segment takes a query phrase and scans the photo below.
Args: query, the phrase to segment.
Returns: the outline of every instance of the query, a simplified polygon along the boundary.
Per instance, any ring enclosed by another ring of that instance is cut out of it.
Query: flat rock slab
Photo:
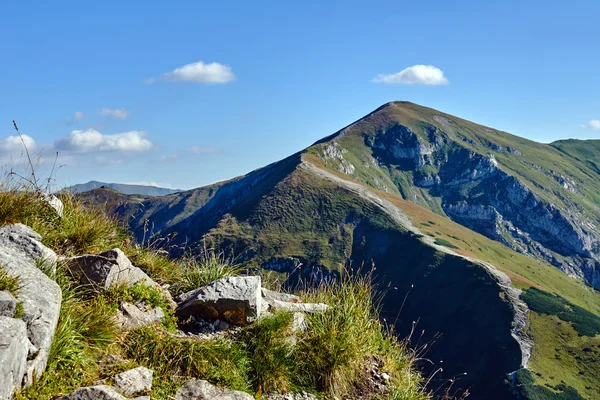
[[[113,388],[109,386],[103,385],[97,385],[99,386],[84,387],[76,390],[70,394],[65,396],[60,397],[58,400],[127,400],[127,398],[120,394]]]
[[[26,372],[27,366],[28,347],[27,330],[26,324],[21,320],[0,316],[0,400],[8,400],[12,398],[14,391],[21,389],[23,378]]]
[[[50,348],[60,313],[62,298],[62,292],[59,285],[37,267],[42,264],[50,270],[55,269],[57,256],[54,252],[46,247],[40,242],[41,236],[27,226],[18,224],[0,227],[0,266],[11,276],[18,277],[19,291],[16,299],[23,304],[23,315],[22,320],[27,324],[27,336],[31,344],[26,347],[37,351],[31,354],[27,363],[27,370],[24,378],[26,385],[31,385],[35,377],[39,377],[45,369]]]
[[[132,396],[139,393],[151,390],[152,385],[153,371],[150,370],[144,367],[138,367],[119,374],[113,378],[115,387],[119,392],[126,396]]]
[[[144,326],[160,322],[163,320],[165,313],[160,307],[153,308],[143,305],[135,305],[124,301],[117,312],[116,319],[118,325],[127,330],[135,329]]]
[[[0,291],[0,316],[9,317],[13,317],[15,314],[17,301],[11,293],[7,291]]]
[[[254,398],[247,393],[239,391],[235,391],[222,388],[215,386],[204,380],[193,380],[185,383],[177,392],[175,396],[175,400],[253,400]]]
[[[217,280],[203,287],[187,293],[182,297],[186,299],[178,307],[176,314],[183,317],[193,316],[211,320],[221,319],[235,325],[244,325],[253,322],[260,315],[262,302],[261,287],[261,280],[259,276],[248,276],[246,277],[228,277]]]
[[[104,289],[108,289],[114,285],[121,285],[132,286],[138,283],[145,282],[146,285],[160,287],[146,274],[139,268],[132,265],[131,261],[127,257],[120,249],[116,248],[96,255],[87,255],[71,258],[66,260],[68,267],[73,275],[77,277],[82,284],[89,284]]]

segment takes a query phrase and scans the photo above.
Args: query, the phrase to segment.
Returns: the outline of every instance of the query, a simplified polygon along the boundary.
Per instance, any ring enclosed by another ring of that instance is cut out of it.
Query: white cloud
[[[36,146],[35,140],[31,137],[22,133],[21,136],[9,136],[4,139],[0,139],[0,152],[6,153],[25,150],[24,145],[26,146],[29,151],[35,150]]]
[[[584,128],[587,128],[596,130],[600,130],[600,120],[592,120],[587,123],[581,126]]]
[[[191,146],[190,146],[185,149],[188,153],[198,154],[215,153],[219,151],[219,149],[214,147]]]
[[[135,152],[146,151],[152,148],[153,144],[149,140],[145,138],[146,133],[138,131],[132,131],[110,135],[103,134],[93,129],[75,130],[64,137],[60,138],[54,142],[54,148],[61,150],[81,153],[90,152],[127,151]]]
[[[87,116],[84,112],[78,111],[76,112],[75,112],[73,117],[72,120],[75,121],[79,121],[85,119]]]
[[[449,83],[442,70],[434,66],[428,65],[416,65],[406,68],[399,72],[391,74],[378,74],[372,81],[376,83],[412,85],[444,85]]]
[[[215,62],[207,64],[199,60],[198,62],[187,64],[163,75],[160,80],[179,82],[212,83],[226,83],[234,80],[235,76],[230,66]],[[156,79],[150,79],[145,82],[148,83],[152,83],[156,81]]]
[[[123,108],[117,109],[104,108],[100,111],[100,115],[104,117],[110,117],[120,119],[124,119],[128,118],[130,114]]]

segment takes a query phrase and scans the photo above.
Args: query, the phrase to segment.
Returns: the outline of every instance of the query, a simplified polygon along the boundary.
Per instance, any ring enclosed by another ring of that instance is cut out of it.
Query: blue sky
[[[390,100],[408,100],[538,141],[548,142],[561,138],[600,138],[600,111],[600,1],[429,1],[407,2],[397,1],[292,1],[166,2],[152,1],[52,2],[12,1],[3,3],[0,27],[0,155],[3,166],[18,162],[19,145],[14,140],[13,118],[32,145],[47,167],[55,151],[59,151],[58,185],[97,180],[116,182],[152,182],[171,187],[190,188],[237,176],[287,156],[336,131]],[[416,65],[433,66],[439,70],[407,70],[404,74],[375,79],[379,74],[394,74]]]

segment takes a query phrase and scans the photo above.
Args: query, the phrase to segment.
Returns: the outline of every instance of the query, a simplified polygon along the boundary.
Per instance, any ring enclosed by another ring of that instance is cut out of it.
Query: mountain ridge
[[[86,183],[73,185],[61,190],[62,191],[67,191],[73,193],[80,193],[103,187],[108,187],[118,191],[124,194],[135,194],[149,196],[161,196],[180,192],[183,190],[177,189],[164,188],[152,185],[122,184],[124,183],[108,183],[93,180]]]

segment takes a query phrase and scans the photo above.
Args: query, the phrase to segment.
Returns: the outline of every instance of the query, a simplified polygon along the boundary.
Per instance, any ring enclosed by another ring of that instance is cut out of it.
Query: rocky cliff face
[[[486,139],[483,144],[484,151],[474,151],[468,147],[476,144],[474,139],[456,134],[451,134],[436,126],[422,121],[416,130],[395,121],[387,121],[384,125],[369,131],[358,123],[355,132],[361,135],[368,150],[377,159],[379,168],[392,176],[400,174],[406,176],[415,190],[424,189],[425,198],[440,200],[443,213],[455,221],[504,244],[512,249],[550,263],[569,275],[585,281],[596,288],[600,288],[600,232],[594,219],[583,213],[581,207],[572,201],[563,201],[564,205],[559,206],[540,196],[510,170],[498,162],[493,152],[500,152],[508,157],[521,157],[521,151],[509,146],[501,146]],[[325,147],[322,158],[325,162],[333,160],[339,163],[339,171],[354,176],[354,167],[349,170],[345,154],[348,150],[343,146],[346,135],[333,138]],[[565,193],[559,193],[561,200],[568,200],[571,193],[577,193],[575,180],[554,171],[543,171],[547,176],[553,179]],[[436,121],[449,125],[450,120],[439,115]],[[529,163],[528,168],[539,168],[535,164]],[[398,186],[401,193],[406,189]],[[355,153],[363,150],[354,149]]]

